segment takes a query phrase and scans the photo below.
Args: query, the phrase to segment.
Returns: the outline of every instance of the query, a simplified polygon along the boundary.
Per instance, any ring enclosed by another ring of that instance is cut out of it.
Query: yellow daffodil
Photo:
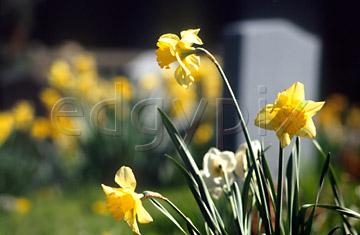
[[[204,144],[208,142],[213,135],[214,131],[213,126],[209,123],[203,123],[205,124],[201,124],[196,131],[194,136],[194,140],[196,144]]]
[[[139,223],[147,223],[152,222],[152,218],[142,205],[141,199],[143,196],[143,194],[138,194],[134,192],[136,185],[136,180],[132,170],[128,167],[122,166],[118,171],[115,176],[115,182],[122,188],[113,188],[102,184],[103,189],[107,197],[107,205],[108,209],[115,219],[118,220],[124,219],[132,229],[135,233],[140,234],[136,219],[136,216]]]
[[[96,63],[95,56],[93,53],[89,52],[86,52],[82,53],[73,58],[73,63],[76,70],[77,71],[81,73],[86,72],[92,71],[96,71]]]
[[[117,76],[112,79],[112,83],[115,87],[117,93],[118,92],[120,96],[126,100],[130,100],[131,99],[133,94],[132,90],[133,90],[131,82],[125,77],[123,76]],[[115,85],[118,83],[120,85]]]
[[[13,108],[13,112],[15,120],[15,127],[19,130],[24,130],[30,127],[33,121],[34,117],[34,109],[33,105],[29,102],[25,100],[21,100],[16,103]]]
[[[191,46],[194,44],[203,45],[202,41],[197,35],[200,29],[189,29],[181,32],[181,40],[177,35],[168,33],[161,36],[157,43],[158,49],[156,50],[157,60],[160,67],[168,69],[170,64],[176,61],[181,65],[176,69],[175,74],[176,79],[179,84],[186,88],[194,82],[194,78],[191,72],[199,69],[200,61],[200,57],[194,54],[195,48]]]
[[[50,68],[49,75],[48,74],[49,83],[53,86],[60,89],[61,90],[73,88],[75,79],[74,80],[74,75],[71,67],[67,61],[62,59],[58,59],[53,62]]]
[[[31,203],[28,199],[24,198],[16,198],[14,202],[14,206],[16,211],[23,214],[28,213],[31,208]]]
[[[40,99],[45,106],[50,110],[51,110],[53,106],[57,101],[61,99],[61,96],[58,91],[52,88],[47,88],[42,91],[41,91],[40,95]]]
[[[52,133],[52,127],[51,123],[48,119],[43,117],[38,117],[40,118],[36,118],[31,129],[31,136],[35,138],[40,140],[49,137]]]
[[[312,118],[323,106],[325,102],[316,102],[309,100],[305,100],[304,89],[304,84],[297,82],[283,92],[278,94],[277,98],[274,104],[268,104],[262,108],[255,118],[255,125],[262,128],[276,131],[276,134],[280,141],[282,149],[283,148],[290,144],[291,139],[294,135],[307,138],[314,138],[316,135],[316,129],[314,124]]]
[[[0,112],[0,146],[7,140],[13,129],[14,122],[14,118],[12,113],[10,112]]]

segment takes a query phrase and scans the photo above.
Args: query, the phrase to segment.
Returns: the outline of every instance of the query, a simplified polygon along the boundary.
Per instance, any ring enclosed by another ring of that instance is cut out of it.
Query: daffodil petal
[[[324,100],[323,102],[316,102],[309,100],[307,101],[306,102],[306,106],[305,104],[304,110],[306,114],[307,117],[310,118],[314,116],[323,106],[325,104]]]
[[[141,223],[148,223],[153,221],[152,217],[150,215],[145,209],[143,206],[141,201],[139,199],[136,204],[136,208],[135,208],[137,216],[138,222]]]
[[[168,33],[169,34],[165,34],[160,37],[158,41],[164,43],[165,43],[174,48],[175,48],[177,44],[180,40],[178,36],[174,34]]]
[[[157,61],[160,67],[163,68],[169,69],[170,68],[169,65],[174,62],[176,61],[176,57],[172,55],[169,48],[160,48],[155,51],[155,52],[157,56]]]
[[[196,35],[199,33],[200,29],[188,29],[190,30],[185,30],[180,33],[181,37],[181,41],[191,46],[193,44],[203,45],[201,44],[203,44],[202,40]]]
[[[200,57],[193,54],[192,54],[188,56],[183,60],[183,61],[186,67],[192,72],[195,70],[199,70],[200,62]]]
[[[127,211],[124,216],[124,219],[132,229],[134,233],[140,234],[140,232],[137,224],[136,217],[136,212],[133,208],[132,210]]]
[[[310,117],[309,119],[307,119],[306,125],[295,134],[297,136],[298,136],[306,138],[314,138],[316,135],[316,129],[313,121]]]
[[[107,186],[103,184],[101,184],[102,187],[104,192],[105,192],[106,195],[113,193],[116,193],[117,195],[121,195],[123,194],[122,191],[117,189],[118,188],[112,188],[114,187]]]
[[[132,191],[134,191],[136,187],[136,180],[131,168],[124,166],[122,166],[117,172],[115,176],[115,181],[118,185],[122,187],[122,188],[129,189]]]
[[[276,134],[278,138],[279,139],[281,144],[281,148],[284,148],[289,145],[293,136],[294,135],[290,135],[287,133],[285,133],[280,130],[276,132]]]
[[[267,105],[263,107],[257,115],[255,119],[255,125],[261,128],[267,129],[270,130],[274,130],[274,123],[273,121],[277,114],[277,110],[272,107],[275,107],[271,104],[267,104]]]
[[[184,88],[188,88],[194,81],[194,79],[192,75],[181,66],[179,66],[176,70],[174,75],[178,84],[182,85]]]
[[[116,193],[109,193],[111,194],[107,194],[107,207],[109,211],[115,219],[119,221],[120,220],[124,217],[125,213],[125,212],[121,207],[121,201],[120,197],[117,196]]]
[[[304,85],[302,83],[298,82],[297,82],[291,86],[282,93],[284,95],[288,97],[289,97],[291,103],[292,102],[298,100],[302,101],[303,100],[305,99],[304,89]]]

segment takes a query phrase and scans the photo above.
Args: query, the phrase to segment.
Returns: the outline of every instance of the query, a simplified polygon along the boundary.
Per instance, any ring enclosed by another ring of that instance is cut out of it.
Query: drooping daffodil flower
[[[191,45],[195,44],[202,45],[203,43],[201,39],[197,35],[201,29],[188,29],[190,30],[185,30],[180,33],[181,39],[176,35],[169,33],[161,36],[158,40],[157,45],[159,48],[156,50],[157,60],[160,67],[168,69],[170,64],[177,61],[179,65],[175,72],[175,77],[178,83],[185,88],[189,86],[194,82],[194,78],[191,71],[195,71],[199,70],[200,62],[200,57],[194,53],[196,49]]]

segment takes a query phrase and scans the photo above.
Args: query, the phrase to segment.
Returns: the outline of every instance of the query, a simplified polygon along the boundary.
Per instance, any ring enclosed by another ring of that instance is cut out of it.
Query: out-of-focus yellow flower
[[[141,78],[140,83],[141,88],[147,91],[153,91],[160,85],[160,81],[158,76],[154,74],[150,73],[146,73],[148,74],[144,74]]]
[[[203,123],[205,124],[201,124],[197,129],[195,133],[194,140],[196,144],[203,144],[208,142],[213,135],[214,130],[212,125],[208,123]]]
[[[0,147],[5,142],[11,133],[13,128],[14,122],[14,118],[11,112],[0,112]]]
[[[73,59],[73,63],[76,70],[81,73],[85,72],[94,71],[96,70],[96,62],[94,54],[90,52],[86,52],[78,55]]]
[[[61,99],[61,96],[55,89],[51,88],[47,88],[42,91],[41,91],[40,95],[40,99],[45,106],[50,110],[51,110],[54,104],[60,99]]]
[[[255,119],[255,125],[262,128],[276,131],[276,134],[280,141],[282,149],[283,148],[290,144],[291,139],[294,135],[307,138],[314,138],[316,135],[316,129],[314,124],[312,118],[323,106],[325,102],[316,102],[309,100],[305,100],[304,87],[302,83],[297,82],[283,92],[278,94],[277,98],[274,104],[269,104],[263,107],[257,115]]]
[[[102,232],[101,235],[112,235],[112,233],[108,232]]]
[[[203,60],[200,68],[197,72],[193,72],[194,77],[196,82],[201,86],[202,96],[207,99],[210,105],[214,106],[216,103],[216,99],[221,97],[222,94],[223,84],[222,80],[219,74],[217,69],[214,65],[210,60]]]
[[[15,198],[14,205],[14,209],[18,212],[24,214],[28,212],[31,208],[31,203],[28,199],[24,198],[17,198],[16,200]]]
[[[54,127],[52,134],[52,136],[55,146],[60,150],[64,152],[72,152],[76,150],[78,142],[78,140],[77,136],[71,136],[63,134],[62,132],[66,132],[66,130],[73,130],[79,128],[80,123],[73,120],[68,117],[58,117],[58,121]]]
[[[60,89],[60,90],[72,88],[74,87],[75,80],[74,79],[74,75],[68,62],[62,59],[57,59],[59,60],[54,61],[50,68],[50,71],[48,77],[50,84],[55,87]]]
[[[199,69],[200,61],[200,57],[194,54],[195,48],[191,46],[194,44],[202,45],[203,43],[201,39],[197,35],[200,29],[190,29],[181,32],[181,40],[177,35],[169,33],[161,36],[158,40],[157,45],[159,48],[156,50],[157,60],[160,67],[168,69],[170,64],[176,61],[181,65],[176,69],[175,74],[176,79],[179,84],[186,88],[194,82],[194,78],[191,72]]]
[[[323,108],[321,112],[317,117],[316,120],[319,126],[324,128],[325,129],[331,127],[335,125],[342,125],[342,116],[343,112],[346,108],[348,105],[348,100],[344,95],[335,93],[326,98],[326,104]]]
[[[91,207],[93,212],[96,214],[104,215],[108,214],[107,205],[108,204],[104,201],[98,200],[94,202]]]
[[[43,117],[38,117],[40,118],[36,118],[33,124],[31,131],[31,136],[37,139],[43,139],[49,137],[52,133],[52,127],[51,123],[48,119]]]
[[[141,199],[143,196],[143,194],[138,194],[134,192],[136,185],[136,180],[132,170],[128,167],[122,166],[118,171],[115,176],[115,182],[122,188],[113,188],[102,184],[103,189],[107,197],[107,205],[108,209],[115,219],[118,220],[124,219],[132,229],[135,233],[140,234],[140,232],[137,223],[137,219],[139,223],[147,223],[152,222],[152,218],[142,205]]]
[[[120,94],[126,100],[130,100],[132,97],[132,86],[128,79],[126,77],[122,76],[118,76],[112,79],[112,83],[116,88],[116,92]],[[116,83],[118,83],[121,85],[116,85]]]
[[[349,114],[347,116],[346,123],[349,127],[354,128],[360,129],[360,108],[355,106],[349,110]]]
[[[21,100],[16,103],[13,108],[13,112],[15,120],[15,125],[16,129],[23,130],[28,129],[31,125],[33,121],[34,117],[34,109],[32,105],[27,101],[25,100]]]

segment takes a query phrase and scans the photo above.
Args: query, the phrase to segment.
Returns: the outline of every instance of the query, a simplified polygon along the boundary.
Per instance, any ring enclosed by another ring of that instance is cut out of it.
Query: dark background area
[[[237,1],[233,0],[227,1],[214,0],[210,1],[192,1],[188,0],[177,2],[160,0],[150,1],[117,1],[111,0],[103,1],[89,0],[85,1],[73,0],[34,0],[30,1],[22,0],[1,0],[1,70],[5,69],[15,54],[20,52],[26,48],[30,42],[37,41],[51,47],[59,44],[67,40],[76,40],[87,48],[122,48],[145,49],[154,48],[159,35],[168,32],[177,32],[189,28],[201,28],[201,36],[207,47],[214,51],[221,49],[222,33],[227,24],[239,20],[259,18],[284,18],[288,19],[320,37],[323,43],[322,92],[322,99],[331,93],[338,92],[343,93],[353,101],[360,101],[360,93],[358,89],[360,70],[360,39],[358,9],[356,2],[352,1],[343,2],[339,1],[283,0],[263,0],[259,1],[243,0]],[[1,72],[1,80],[6,79]]]

